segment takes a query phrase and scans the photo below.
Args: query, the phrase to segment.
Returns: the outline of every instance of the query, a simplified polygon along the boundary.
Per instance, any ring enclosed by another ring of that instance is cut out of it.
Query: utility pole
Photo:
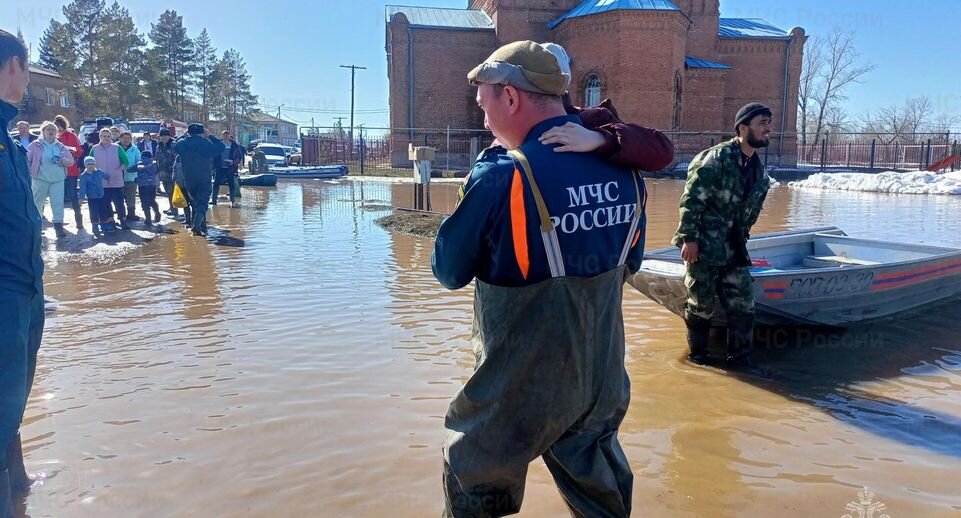
[[[349,134],[350,144],[350,158],[353,159],[353,142],[354,114],[355,92],[355,73],[357,69],[366,70],[366,67],[351,65],[341,65],[340,68],[351,69],[351,103],[350,126]]]

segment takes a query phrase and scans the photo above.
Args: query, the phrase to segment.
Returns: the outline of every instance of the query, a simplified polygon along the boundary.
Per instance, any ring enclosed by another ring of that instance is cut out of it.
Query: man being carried
[[[709,364],[708,347],[711,320],[715,315],[715,295],[719,298],[727,319],[728,335],[727,367],[767,377],[768,372],[754,365],[752,359],[754,320],[754,293],[749,268],[751,264],[746,245],[750,230],[758,217],[770,186],[770,180],[755,150],[768,146],[772,111],[759,103],[750,103],[737,112],[734,125],[737,137],[699,153],[690,163],[686,187],[680,199],[680,221],[672,242],[681,248],[681,255],[686,265],[684,281],[687,291],[685,317],[691,361],[697,364]]]
[[[587,153],[554,153],[555,145],[542,144],[538,138],[550,129],[580,120],[566,113],[561,98],[569,83],[553,55],[535,42],[523,41],[503,46],[469,74],[490,128],[504,147],[487,149],[473,168],[461,204],[439,229],[433,256],[433,273],[444,286],[456,290],[476,279],[473,342],[477,361],[474,373],[452,401],[446,419],[445,470],[446,516],[501,516],[519,512],[529,462],[542,455],[573,513],[579,516],[627,517],[630,513],[633,475],[616,436],[629,402],[629,382],[624,365],[624,333],[621,303],[625,276],[639,268],[644,244],[643,181],[629,170]]]

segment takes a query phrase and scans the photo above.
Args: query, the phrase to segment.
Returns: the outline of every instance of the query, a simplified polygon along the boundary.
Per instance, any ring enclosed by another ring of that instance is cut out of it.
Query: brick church
[[[467,83],[466,73],[501,45],[523,39],[564,45],[572,60],[571,94],[574,104],[591,105],[611,97],[622,119],[670,132],[732,132],[733,116],[739,107],[754,100],[770,106],[774,113],[773,133],[788,133],[784,139],[772,139],[768,165],[793,166],[796,162],[796,105],[805,34],[800,27],[788,32],[758,18],[721,18],[718,0],[468,0],[467,10],[397,6],[387,6],[386,47],[388,62],[390,122],[393,129],[392,142],[394,149],[406,149],[407,138],[418,136],[411,128],[483,128],[483,114],[475,103],[475,89]],[[682,140],[693,137],[675,134],[673,138]]]

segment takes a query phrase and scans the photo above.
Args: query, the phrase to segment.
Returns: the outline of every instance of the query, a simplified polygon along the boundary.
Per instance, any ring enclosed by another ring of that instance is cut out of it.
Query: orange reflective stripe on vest
[[[513,175],[510,193],[510,213],[513,244],[516,260],[520,271],[525,281],[529,275],[530,261],[527,234],[527,222],[524,199],[524,187],[521,175],[516,166]]]

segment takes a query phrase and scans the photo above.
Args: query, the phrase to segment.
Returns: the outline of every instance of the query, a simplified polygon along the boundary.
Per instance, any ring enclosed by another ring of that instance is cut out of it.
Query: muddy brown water
[[[28,465],[49,477],[25,502],[29,516],[254,516],[423,517],[440,513],[443,418],[448,401],[472,370],[469,342],[472,290],[446,291],[430,274],[431,241],[386,232],[372,222],[387,213],[370,207],[410,204],[410,186],[384,183],[304,181],[266,189],[244,189],[243,209],[214,208],[210,221],[242,246],[220,246],[182,233],[158,239],[109,266],[62,261],[46,273],[47,292],[62,304],[48,320],[37,375],[23,430]],[[760,356],[784,374],[780,382],[756,383],[686,366],[681,320],[628,288],[624,306],[633,402],[619,435],[635,472],[634,516],[858,516],[858,508],[881,503],[891,518],[961,516],[961,304],[953,303],[839,335],[776,337]],[[780,186],[773,191],[755,233],[833,223],[854,235],[960,246],[961,198],[802,191]],[[649,181],[648,248],[666,245],[676,222],[680,181]],[[566,516],[565,507],[541,461],[533,463],[521,517]],[[434,210],[451,207],[456,185],[434,186]]]

